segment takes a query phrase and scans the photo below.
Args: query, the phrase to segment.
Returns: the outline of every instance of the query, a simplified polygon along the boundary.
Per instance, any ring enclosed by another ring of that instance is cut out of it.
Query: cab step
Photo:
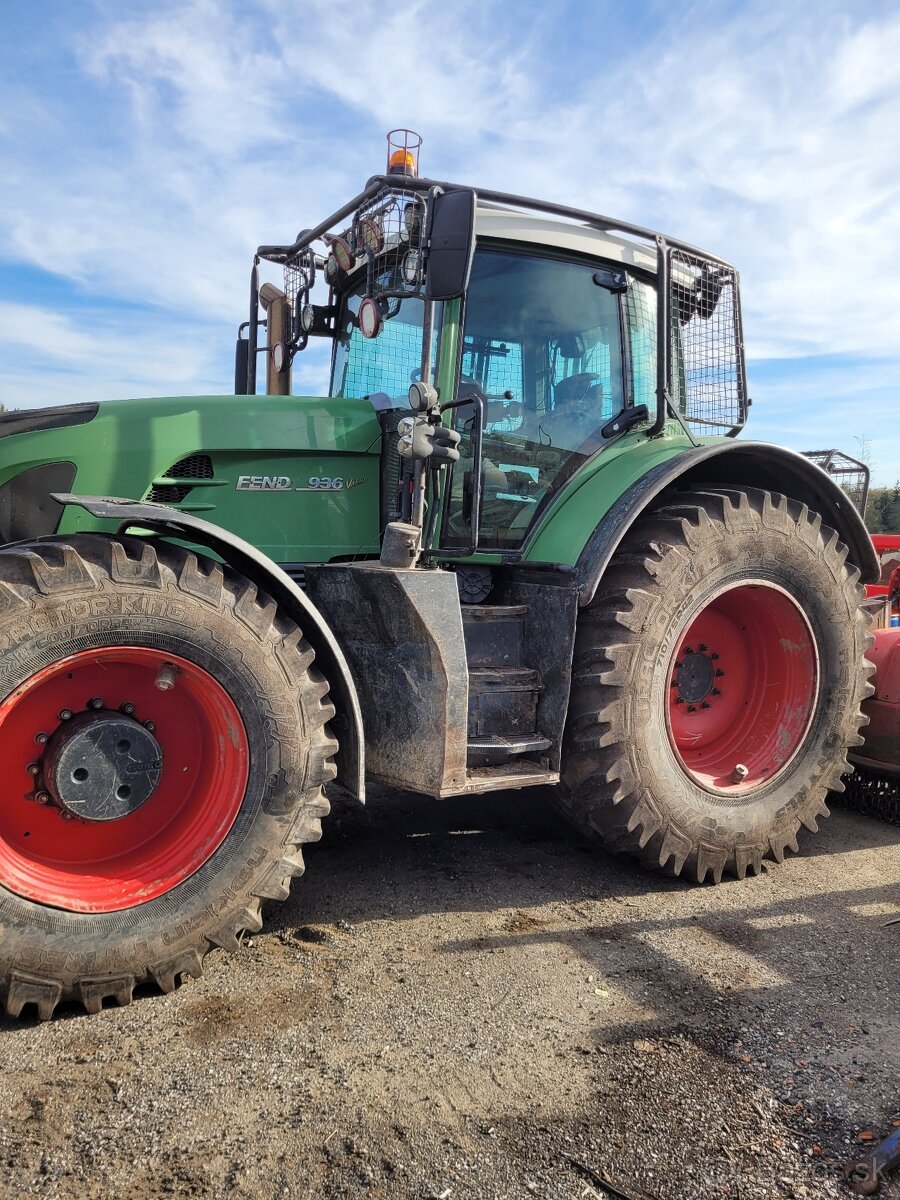
[[[529,610],[528,605],[465,605],[461,608],[467,659],[470,668],[506,666],[510,667],[523,666],[524,626]]]
[[[514,761],[496,765],[470,768],[467,772],[465,785],[442,791],[441,796],[447,796],[536,786],[541,785],[549,786],[559,782],[559,772],[546,769],[543,765],[527,761]]]
[[[505,763],[519,755],[536,754],[551,747],[552,740],[536,733],[504,735],[498,734],[470,737],[467,746],[468,753],[467,758],[469,768],[495,765]]]
[[[530,734],[536,729],[538,700],[542,689],[537,671],[525,667],[481,666],[469,671],[468,733],[470,738],[494,735],[511,735]]]

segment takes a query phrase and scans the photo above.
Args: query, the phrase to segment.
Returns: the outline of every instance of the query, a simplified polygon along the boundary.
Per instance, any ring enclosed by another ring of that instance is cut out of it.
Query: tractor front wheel
[[[294,623],[248,580],[185,549],[85,534],[0,550],[0,789],[0,996],[13,1017],[30,1004],[46,1019],[60,1001],[77,1001],[94,1012],[108,999],[127,1004],[136,985],[152,981],[167,992],[185,975],[199,976],[204,956],[214,946],[236,949],[240,932],[259,930],[261,901],[287,897],[291,877],[303,871],[300,844],[318,839],[328,806],[321,789],[334,773],[327,684],[313,665],[314,654]]]
[[[781,862],[788,848],[797,851],[800,827],[815,832],[829,789],[841,790],[848,746],[860,745],[861,701],[872,691],[865,651],[870,640],[857,571],[846,566],[847,547],[804,504],[755,489],[711,489],[678,495],[634,524],[579,622],[559,800],[577,827],[611,849],[627,851],[648,865],[697,880],[759,872],[765,856]]]

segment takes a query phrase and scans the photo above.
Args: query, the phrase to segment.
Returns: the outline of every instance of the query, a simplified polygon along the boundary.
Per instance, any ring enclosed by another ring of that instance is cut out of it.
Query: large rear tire
[[[236,950],[240,933],[261,928],[261,902],[287,898],[291,878],[304,870],[299,846],[321,837],[320,819],[329,811],[322,786],[334,776],[328,685],[313,665],[314,653],[294,623],[244,577],[182,548],[92,534],[10,547],[0,551],[0,750],[4,767],[0,787],[0,998],[13,1017],[32,1004],[45,1020],[61,1001],[77,1001],[93,1013],[109,998],[127,1005],[137,984],[152,982],[168,992],[185,976],[199,976],[205,954],[215,946]]]
[[[579,617],[559,802],[577,827],[610,849],[630,853],[644,864],[698,881],[759,872],[764,857],[782,861],[788,848],[797,852],[800,827],[815,833],[829,789],[841,790],[848,747],[860,745],[861,701],[869,694],[868,619],[860,609],[859,572],[846,566],[847,549],[806,505],[758,489],[709,489],[678,495],[635,524],[613,560],[594,599]]]

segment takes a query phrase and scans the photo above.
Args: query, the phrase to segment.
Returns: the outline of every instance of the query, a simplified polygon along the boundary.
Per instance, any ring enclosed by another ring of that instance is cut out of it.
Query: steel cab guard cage
[[[865,520],[870,482],[870,468],[866,463],[836,449],[805,451],[803,455],[811,460],[834,479],[849,497],[862,518]]]
[[[657,364],[656,413],[647,435],[659,435],[669,419],[702,432],[735,436],[746,422],[748,402],[738,272],[729,262],[691,245],[641,226],[570,206],[492,190],[478,190],[477,198],[511,210],[520,209],[563,218],[605,233],[621,234],[653,244],[657,252]],[[261,245],[257,249],[251,274],[250,319],[247,325],[248,341],[246,393],[255,394],[260,300],[259,265],[261,260],[288,267],[308,260],[316,272],[312,244],[324,238],[349,217],[357,221],[378,196],[396,191],[426,199],[438,193],[461,190],[465,185],[403,175],[373,175],[365,189],[314,228],[303,231],[291,245]],[[427,268],[428,240],[422,238],[422,262]],[[308,292],[311,281],[308,275],[298,284]],[[319,326],[312,331],[327,334],[333,330]],[[293,348],[303,348],[305,339]]]

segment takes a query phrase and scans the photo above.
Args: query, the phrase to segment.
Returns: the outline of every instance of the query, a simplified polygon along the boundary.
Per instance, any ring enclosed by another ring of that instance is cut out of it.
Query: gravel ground
[[[803,854],[755,879],[699,888],[664,879],[587,847],[558,823],[544,795],[526,791],[440,802],[375,790],[366,809],[338,803],[322,843],[308,853],[309,873],[237,956],[211,955],[205,976],[167,997],[149,996],[91,1018],[71,1011],[46,1024],[0,1022],[0,1195],[58,1198],[151,1197],[378,1197],[456,1200],[565,1200],[612,1196],[659,1200],[847,1197],[840,1167],[870,1132],[880,1139],[900,1118],[900,924],[887,924],[900,913],[900,830],[838,810]],[[897,1175],[879,1193],[884,1199],[900,1197]]]

